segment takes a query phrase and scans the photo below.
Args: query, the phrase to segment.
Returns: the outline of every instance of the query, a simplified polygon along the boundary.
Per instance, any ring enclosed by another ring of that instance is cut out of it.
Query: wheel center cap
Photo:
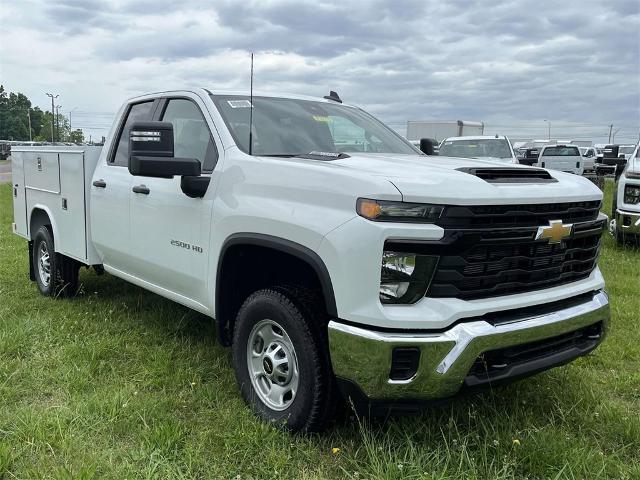
[[[263,360],[263,368],[265,372],[267,375],[271,375],[273,372],[273,366],[272,362],[269,358],[265,357]]]

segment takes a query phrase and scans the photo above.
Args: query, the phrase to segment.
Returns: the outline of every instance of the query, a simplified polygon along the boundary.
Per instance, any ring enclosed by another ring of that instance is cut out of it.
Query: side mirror
[[[525,158],[520,157],[522,158],[518,158],[518,162],[522,165],[532,166],[533,164],[537,163],[537,159],[528,157],[530,158],[524,157]]]
[[[420,141],[420,150],[427,155],[435,155],[435,147],[437,143],[434,139],[426,138],[422,138]]]
[[[174,146],[173,125],[168,122],[136,122],[131,127],[129,137],[129,160],[128,167],[131,175],[164,178],[171,178],[176,175],[181,176],[199,176],[201,172],[200,160],[174,157]]]

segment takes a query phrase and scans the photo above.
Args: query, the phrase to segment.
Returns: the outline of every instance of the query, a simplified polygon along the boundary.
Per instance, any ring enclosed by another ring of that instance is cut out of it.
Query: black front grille
[[[426,242],[409,246],[387,245],[386,249],[402,251],[415,251],[421,254],[439,256],[439,261],[426,294],[427,297],[453,297],[467,300],[507,295],[544,289],[585,279],[591,274],[597,263],[604,220],[598,220],[600,201],[557,204],[496,206],[447,206],[444,215],[437,223],[445,229],[444,239],[436,242]],[[548,226],[551,220],[561,220],[566,224],[573,224],[571,236],[556,244],[551,244],[547,239],[535,240],[538,226]]]
[[[547,225],[549,220],[561,220],[565,223],[576,223],[596,220],[601,205],[601,201],[587,201],[583,202],[559,203],[551,204],[470,206],[447,206],[438,222],[443,228],[503,227],[540,226]]]
[[[585,227],[576,225],[573,237],[558,244],[549,244],[547,240],[535,241],[535,229],[527,233],[522,232],[514,236],[497,236],[492,232],[478,232],[458,233],[458,240],[450,246],[450,254],[442,255],[427,294],[430,297],[453,297],[465,299],[471,299],[512,294],[546,288],[576,281],[587,278],[596,265],[599,252],[602,222],[592,222]]]

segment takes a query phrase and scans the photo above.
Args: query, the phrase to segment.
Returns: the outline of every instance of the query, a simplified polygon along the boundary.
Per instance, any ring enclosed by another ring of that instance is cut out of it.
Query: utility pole
[[[56,105],[56,113],[55,117],[56,123],[56,141],[61,141],[60,137],[59,124],[59,109],[63,106],[59,105]]]
[[[611,140],[612,134],[613,124],[610,124],[609,134],[608,143],[611,144]]]
[[[54,109],[54,99],[58,98],[60,96],[56,94],[55,97],[53,93],[47,93],[45,94],[51,98],[51,138],[52,144],[55,140],[54,139],[54,114],[55,116]]]
[[[551,122],[548,120],[543,120],[548,123],[548,138],[550,141],[551,135]]]
[[[32,139],[32,129],[31,124],[30,109],[27,109],[28,122],[29,134],[29,140],[31,143]]]
[[[611,139],[612,137],[612,141],[615,145],[615,135],[623,128],[621,127],[617,129],[613,132]]]

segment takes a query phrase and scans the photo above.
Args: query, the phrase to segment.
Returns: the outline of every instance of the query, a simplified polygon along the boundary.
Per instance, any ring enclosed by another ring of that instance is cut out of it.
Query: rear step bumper
[[[609,319],[609,302],[605,291],[598,291],[550,311],[541,304],[539,313],[530,312],[524,318],[514,309],[512,319],[504,312],[498,322],[485,319],[472,319],[455,325],[446,331],[431,333],[380,332],[336,321],[329,322],[329,344],[333,369],[344,391],[356,402],[368,401],[399,402],[437,400],[455,395],[462,387],[474,387],[514,380],[566,363],[593,350],[600,344],[606,333]]]

